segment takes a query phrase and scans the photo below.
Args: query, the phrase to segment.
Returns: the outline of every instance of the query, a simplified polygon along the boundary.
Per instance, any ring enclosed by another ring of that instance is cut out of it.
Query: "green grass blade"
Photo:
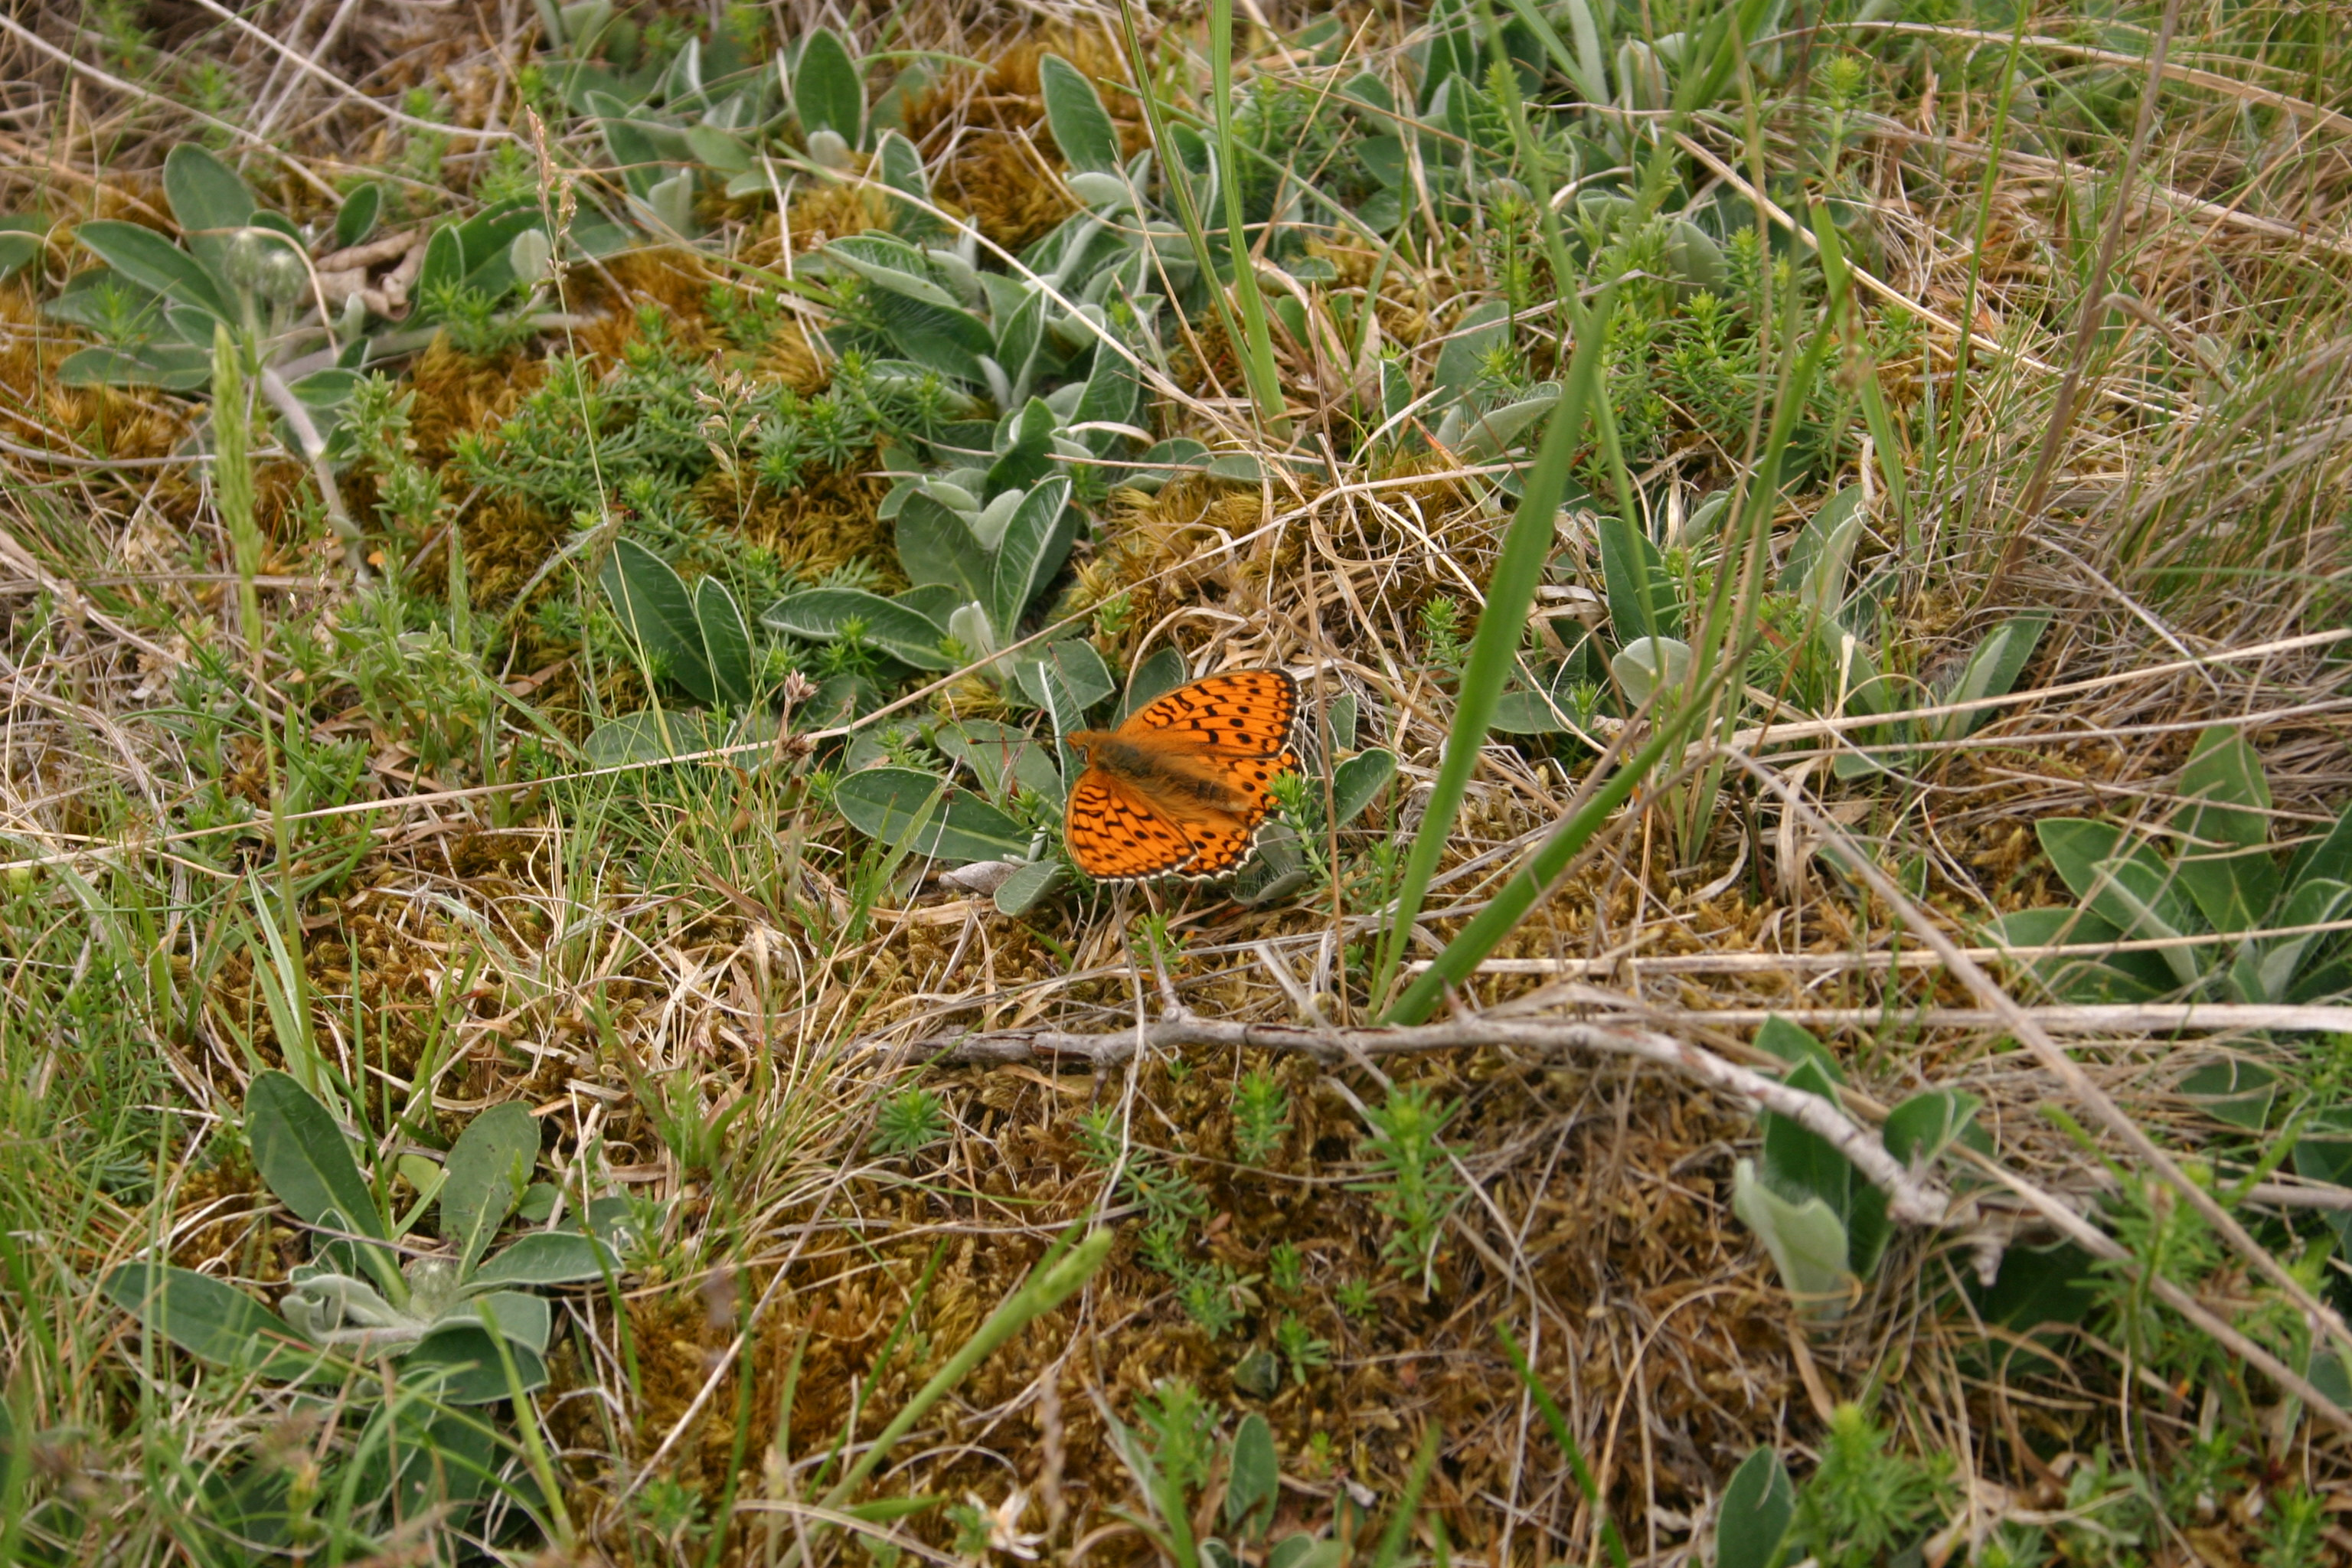
[[[1213,110],[1221,189],[1234,269],[1234,289],[1244,334],[1243,362],[1254,405],[1265,430],[1277,438],[1287,438],[1288,426],[1277,369],[1275,363],[1265,303],[1257,284],[1244,224],[1240,186],[1240,165],[1232,118],[1233,0],[1213,0],[1211,10],[1211,44]],[[1203,277],[1213,289],[1213,274]]]

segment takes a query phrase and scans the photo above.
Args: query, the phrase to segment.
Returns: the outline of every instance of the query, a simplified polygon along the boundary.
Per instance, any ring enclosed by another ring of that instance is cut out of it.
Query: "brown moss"
[[[1118,48],[1104,32],[1048,28],[992,53],[985,72],[952,72],[908,107],[905,122],[908,133],[929,160],[947,154],[934,168],[933,191],[971,216],[989,240],[1015,251],[1045,233],[1076,209],[1045,173],[1066,165],[1045,119],[1039,87],[1039,62],[1046,52],[1059,53],[1095,80],[1115,119],[1133,112],[1132,100],[1118,86],[1126,79]],[[1147,143],[1139,124],[1130,118],[1121,124],[1122,143],[1129,155]]]
[[[729,475],[713,475],[696,492],[714,518],[734,517],[739,532],[750,542],[773,551],[781,563],[803,580],[812,581],[856,559],[878,568],[880,592],[897,592],[908,584],[897,570],[892,525],[878,517],[879,503],[887,490],[887,481],[868,474],[827,468],[806,475],[793,490],[780,494],[761,485],[746,486]]]
[[[544,362],[524,359],[519,352],[486,360],[467,355],[454,347],[445,334],[436,335],[418,359],[410,374],[413,399],[410,413],[410,432],[419,461],[436,468],[447,462],[458,437],[491,430],[507,419],[545,376]]]

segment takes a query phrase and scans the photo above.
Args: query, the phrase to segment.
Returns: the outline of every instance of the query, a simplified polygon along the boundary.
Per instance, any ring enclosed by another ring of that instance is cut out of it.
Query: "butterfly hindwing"
[[[1081,870],[1098,879],[1137,879],[1166,875],[1182,868],[1194,855],[1194,847],[1180,826],[1132,791],[1098,770],[1087,769],[1075,784],[1066,807],[1065,834],[1072,857]]]

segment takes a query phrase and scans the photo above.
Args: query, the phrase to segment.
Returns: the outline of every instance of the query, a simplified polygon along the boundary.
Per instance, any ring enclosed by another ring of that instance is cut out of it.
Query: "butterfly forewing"
[[[1276,670],[1244,670],[1210,676],[1163,695],[1128,717],[1117,731],[1123,739],[1157,734],[1217,752],[1269,758],[1282,752],[1295,725],[1299,703],[1297,683],[1288,674]]]

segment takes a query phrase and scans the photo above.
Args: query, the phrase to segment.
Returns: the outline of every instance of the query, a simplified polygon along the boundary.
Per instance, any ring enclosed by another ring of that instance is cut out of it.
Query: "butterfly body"
[[[1076,731],[1065,738],[1087,762],[1072,786],[1065,817],[1066,838],[1075,863],[1097,879],[1143,879],[1171,876],[1207,879],[1237,868],[1272,809],[1271,781],[1297,764],[1288,742],[1299,709],[1297,682],[1280,670],[1241,670],[1210,676],[1166,694],[1137,710],[1114,731]]]

